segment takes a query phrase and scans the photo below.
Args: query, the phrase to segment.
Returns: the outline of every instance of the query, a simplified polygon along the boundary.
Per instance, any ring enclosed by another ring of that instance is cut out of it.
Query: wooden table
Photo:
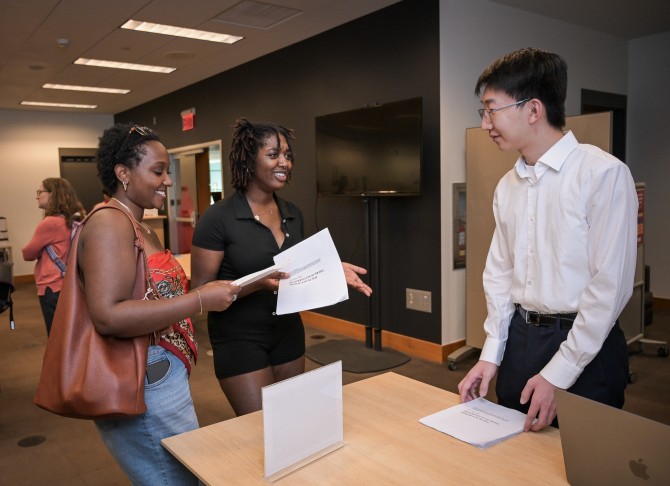
[[[387,373],[347,385],[343,389],[344,427],[345,446],[279,480],[278,485],[378,485],[401,484],[405,485],[456,484],[567,484],[558,429],[548,428],[539,433],[525,433],[483,450],[467,444],[419,423],[420,418],[460,403],[457,395],[394,373]],[[262,411],[215,424],[163,440],[163,445],[207,485],[235,485],[268,484],[264,477]]]

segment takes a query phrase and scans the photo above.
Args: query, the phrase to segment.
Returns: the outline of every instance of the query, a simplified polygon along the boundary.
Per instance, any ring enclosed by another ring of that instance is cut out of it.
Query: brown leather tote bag
[[[133,291],[133,299],[143,299],[157,295],[149,277],[143,239],[136,223],[127,212],[113,206],[105,206],[91,212],[76,231],[72,242],[68,265],[43,359],[43,365],[34,403],[41,408],[62,416],[84,419],[105,419],[130,417],[145,413],[144,386],[149,335],[130,338],[122,338],[101,335],[95,330],[88,311],[84,289],[77,267],[77,245],[83,224],[98,210],[113,208],[126,214],[134,226],[137,263],[136,279]]]

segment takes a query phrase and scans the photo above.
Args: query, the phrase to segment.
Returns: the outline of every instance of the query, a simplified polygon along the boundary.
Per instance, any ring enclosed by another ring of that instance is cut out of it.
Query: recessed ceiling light
[[[120,27],[126,29],[159,34],[189,38],[199,40],[231,44],[243,39],[243,37],[236,36],[181,27],[153,23],[134,20],[129,20]]]
[[[129,63],[93,59],[79,58],[73,62],[75,64],[99,67],[132,70],[162,73],[172,73],[177,68]]]
[[[97,108],[97,105],[76,104],[60,103],[39,102],[29,101],[23,101],[19,104],[24,105],[33,106],[56,107],[73,108],[92,109]]]
[[[126,89],[107,88],[82,86],[72,85],[54,84],[46,83],[41,88],[79,91],[96,92],[116,94],[126,94],[130,92],[130,90]]]

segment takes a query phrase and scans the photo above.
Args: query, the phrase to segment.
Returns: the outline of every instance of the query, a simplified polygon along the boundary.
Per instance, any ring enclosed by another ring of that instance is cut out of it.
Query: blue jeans
[[[145,400],[148,410],[142,415],[128,419],[116,420],[96,420],[95,424],[105,445],[134,485],[150,486],[161,485],[198,485],[198,479],[161,445],[161,439],[199,428],[189,387],[187,369],[177,356],[158,346],[149,346],[147,365],[168,359],[170,363],[169,369],[164,377],[149,385],[145,377]]]

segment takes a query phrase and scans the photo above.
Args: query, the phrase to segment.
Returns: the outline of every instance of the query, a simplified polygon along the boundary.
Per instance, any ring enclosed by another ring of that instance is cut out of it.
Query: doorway
[[[195,226],[200,216],[209,206],[223,197],[223,180],[221,164],[221,140],[167,150],[170,156],[171,168],[172,187],[168,188],[167,223],[166,247],[174,254],[190,253],[193,234]]]
[[[60,172],[60,177],[68,180],[76,192],[77,196],[87,212],[91,211],[95,205],[103,200],[102,185],[97,174],[97,165],[96,160],[97,152],[97,148],[59,148]]]
[[[625,163],[626,151],[626,128],[627,106],[627,96],[623,95],[586,89],[581,89],[581,113],[585,114],[605,112],[611,111],[613,113],[612,126],[612,149],[611,153],[620,160]]]

